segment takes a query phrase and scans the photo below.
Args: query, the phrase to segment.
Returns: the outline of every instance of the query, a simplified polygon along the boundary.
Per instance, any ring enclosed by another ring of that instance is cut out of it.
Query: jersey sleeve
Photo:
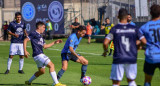
[[[11,31],[12,26],[11,22],[8,27],[7,31]]]
[[[74,47],[75,39],[74,37],[70,37],[69,40],[70,38],[69,42],[70,41],[69,43],[69,47]]]
[[[144,38],[143,32],[142,34],[139,28],[136,28],[137,36],[137,37],[140,41],[143,37]]]
[[[33,39],[35,35],[32,33],[30,33],[27,37],[30,39],[28,40],[32,40]]]
[[[105,38],[110,39],[108,40],[113,40],[114,38],[115,29],[113,28],[112,28],[109,33]]]
[[[27,29],[26,28],[26,26],[24,22],[23,30]]]

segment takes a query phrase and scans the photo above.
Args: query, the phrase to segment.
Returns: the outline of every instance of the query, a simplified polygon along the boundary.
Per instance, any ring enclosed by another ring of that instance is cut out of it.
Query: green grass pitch
[[[82,40],[76,51],[87,59],[88,59],[89,63],[87,73],[86,75],[91,77],[92,78],[92,82],[90,86],[110,86],[112,85],[112,81],[109,79],[111,70],[112,58],[113,57],[109,56],[105,58],[101,56],[102,52],[103,52],[102,43],[95,43],[93,39],[91,44],[87,44],[87,39],[82,39]],[[27,86],[23,83],[30,78],[37,70],[36,64],[33,59],[32,55],[29,55],[31,56],[27,59],[25,58],[24,68],[23,69],[25,73],[26,74],[18,74],[19,64],[19,58],[18,56],[14,56],[11,67],[10,73],[7,75],[4,74],[4,71],[5,73],[7,67],[7,63],[9,51],[10,42],[0,42],[0,86]],[[75,63],[71,61],[69,61],[68,69],[60,80],[60,82],[65,84],[68,86],[83,86],[80,82],[81,66],[79,63]],[[44,49],[45,56],[46,54],[52,61],[55,65],[55,69],[57,73],[61,68],[61,51],[65,43],[66,39],[65,37],[63,40],[64,41],[62,44],[58,44],[51,47],[52,48]],[[136,80],[137,85],[142,86],[143,86],[144,80],[143,66],[144,64],[144,51],[139,51],[138,54],[138,62],[137,60],[138,66],[138,72]],[[46,73],[35,80],[33,82],[33,86],[51,86],[52,82],[53,83],[49,73],[48,68],[46,68]],[[156,69],[155,74],[152,81],[152,86],[159,86],[160,84],[160,73],[158,69]],[[127,85],[126,77],[124,76],[123,81],[122,79],[121,85]],[[30,43],[28,43],[28,48],[27,50],[32,54],[32,49]],[[46,43],[50,43],[52,41],[46,41]]]

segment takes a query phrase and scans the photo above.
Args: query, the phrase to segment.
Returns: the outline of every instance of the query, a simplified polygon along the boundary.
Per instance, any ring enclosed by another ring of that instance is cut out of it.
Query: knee
[[[45,71],[40,71],[40,73],[41,75],[45,73]]]
[[[88,60],[86,60],[83,65],[88,65]]]
[[[20,59],[23,59],[24,57],[25,56],[20,56]]]

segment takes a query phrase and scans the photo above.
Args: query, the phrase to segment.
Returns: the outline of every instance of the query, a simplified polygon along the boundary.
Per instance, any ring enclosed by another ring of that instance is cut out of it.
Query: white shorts
[[[12,43],[11,42],[10,47],[9,55],[24,55],[24,52],[23,43]]]
[[[38,68],[45,68],[45,66],[47,66],[50,61],[50,59],[44,54],[40,54],[34,57],[34,61],[36,62]]]
[[[111,74],[110,79],[113,80],[121,81],[123,78],[124,73],[125,71],[126,75],[127,78],[132,80],[136,79],[137,73],[137,64],[112,64]]]

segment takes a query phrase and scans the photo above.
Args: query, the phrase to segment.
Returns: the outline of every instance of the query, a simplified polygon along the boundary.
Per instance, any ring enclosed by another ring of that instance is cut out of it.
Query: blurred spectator
[[[3,23],[3,27],[4,33],[3,40],[8,40],[8,35],[7,31],[8,27],[8,22],[6,20],[4,24]]]
[[[76,16],[75,21],[76,22],[73,22],[71,26],[72,30],[72,33],[75,33],[77,30],[80,24],[79,22],[78,24],[78,18]]]
[[[91,24],[94,28],[93,31],[93,35],[98,35],[100,33],[100,29],[96,21],[94,20],[96,19],[91,19]]]
[[[90,44],[91,37],[92,33],[92,29],[93,29],[89,22],[88,22],[86,27],[87,31],[86,34],[88,38],[88,44]]]
[[[52,23],[48,20],[46,22],[46,29],[45,29],[47,36],[48,34],[48,39],[51,40],[49,39],[53,39],[51,34],[53,29],[52,27]]]
[[[128,14],[127,20],[129,24],[130,23],[132,25],[136,26],[136,25],[133,21],[132,23],[132,18],[131,14]]]

